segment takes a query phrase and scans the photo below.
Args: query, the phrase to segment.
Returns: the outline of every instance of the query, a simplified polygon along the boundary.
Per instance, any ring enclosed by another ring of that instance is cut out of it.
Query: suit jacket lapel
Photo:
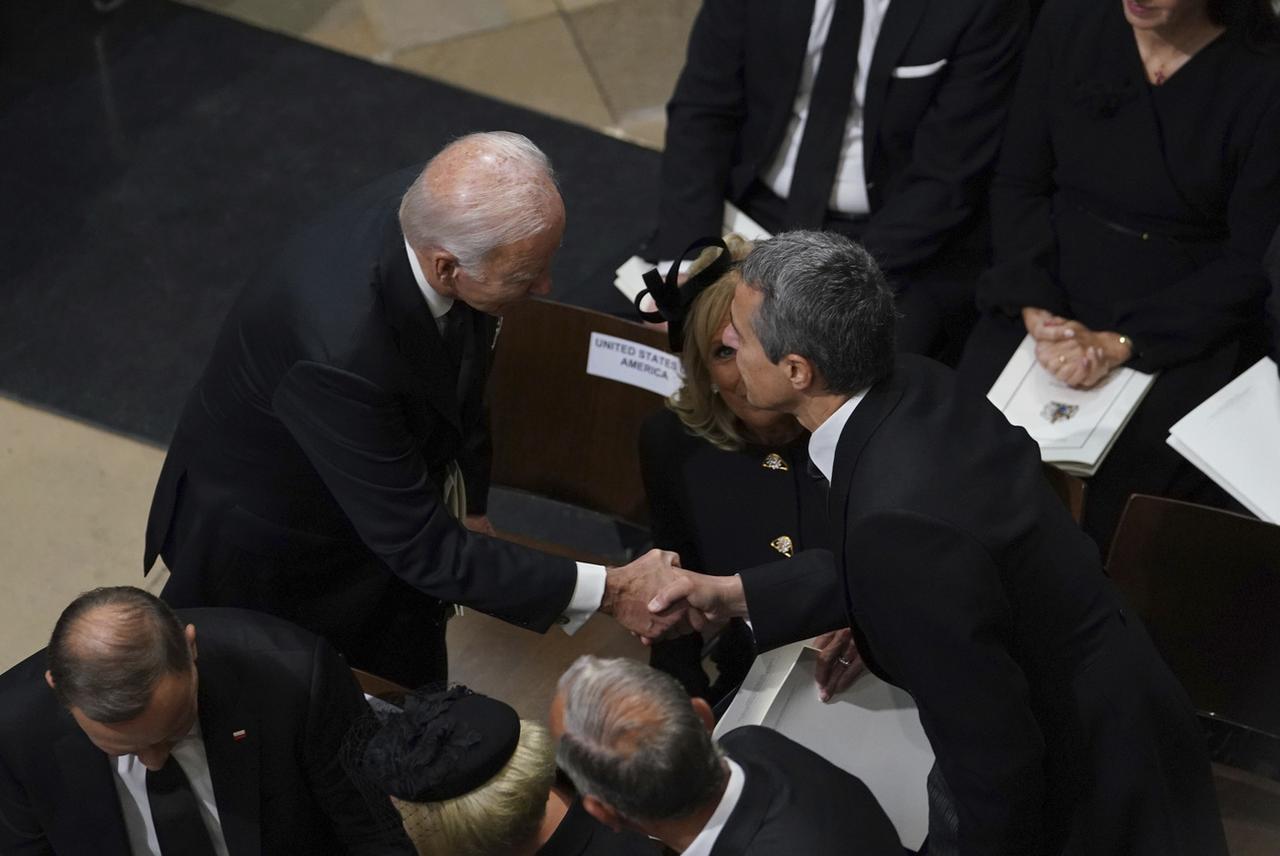
[[[886,10],[876,42],[868,75],[863,110],[864,171],[868,174],[874,157],[879,125],[892,73],[915,31],[929,0],[894,0]]]
[[[744,786],[737,803],[713,845],[710,856],[737,856],[748,852],[752,842],[764,821],[771,815],[770,809],[777,786],[769,770],[754,763],[749,759],[734,757],[734,761],[742,767],[745,775]]]
[[[107,755],[93,745],[72,721],[67,727],[71,730],[55,744],[55,755],[61,778],[67,788],[68,820],[78,825],[82,839],[93,842],[93,850],[106,856],[130,856],[130,848],[118,796],[112,779],[111,762]],[[59,710],[58,715],[70,718],[69,714]]]
[[[399,349],[423,383],[426,394],[432,405],[462,433],[462,425],[456,388],[458,378],[445,351],[440,333],[410,268],[402,234],[395,219],[391,218],[375,275],[375,286],[381,294],[389,322],[393,329]]]
[[[230,856],[261,856],[260,784],[260,751],[261,728],[256,709],[251,704],[250,692],[231,670],[224,668],[215,657],[202,656],[199,662],[198,708],[202,734],[221,825]],[[242,731],[244,735],[237,740],[236,734]]]
[[[867,443],[900,400],[904,389],[900,371],[895,370],[894,374],[873,386],[854,410],[845,426],[837,443],[832,483],[828,498],[828,512],[836,563],[851,627],[858,649],[868,667],[877,675],[888,680],[888,676],[875,661],[864,636],[854,619],[847,570],[846,555],[850,549],[856,551],[856,545],[847,544],[852,484],[858,461]]]
[[[779,65],[768,72],[780,92],[786,95],[777,101],[779,108],[768,131],[768,145],[761,148],[766,160],[776,155],[789,124],[804,65],[813,19],[815,0],[793,0],[793,2],[767,4],[774,12],[773,26],[769,30],[769,41],[779,45],[776,55]],[[768,160],[760,165],[761,171],[768,166]]]

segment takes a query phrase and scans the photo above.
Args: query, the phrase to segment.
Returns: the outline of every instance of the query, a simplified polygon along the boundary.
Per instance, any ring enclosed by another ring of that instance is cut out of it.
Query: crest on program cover
[[[775,452],[771,452],[762,460],[762,467],[769,470],[785,472],[790,469],[782,456]]]
[[[794,557],[794,545],[791,537],[786,535],[781,535],[770,542],[770,546],[778,552],[788,558]]]
[[[1041,416],[1051,424],[1055,424],[1060,421],[1068,420],[1075,416],[1079,409],[1078,405],[1070,404],[1054,401],[1050,401],[1044,407],[1041,412]]]

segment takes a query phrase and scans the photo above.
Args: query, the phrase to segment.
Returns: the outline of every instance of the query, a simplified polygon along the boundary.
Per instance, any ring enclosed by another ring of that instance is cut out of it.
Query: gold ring
[[[847,667],[851,665],[851,662],[843,657],[837,657],[838,662]]]

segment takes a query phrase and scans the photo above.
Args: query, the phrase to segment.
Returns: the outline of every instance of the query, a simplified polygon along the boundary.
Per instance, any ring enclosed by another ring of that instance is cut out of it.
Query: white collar
[[[411,269],[417,284],[425,299],[434,319],[440,319],[450,310],[454,302],[453,298],[442,295],[432,287],[426,278],[416,254],[405,239],[404,243]]]
[[[683,852],[683,856],[709,856],[718,838],[736,807],[740,799],[745,783],[745,770],[729,757],[725,758],[729,771],[729,777],[725,790],[717,807],[704,827]]]
[[[836,450],[840,437],[847,422],[854,410],[865,396],[865,389],[846,401],[812,433],[808,446],[809,458],[830,483],[832,479]]]

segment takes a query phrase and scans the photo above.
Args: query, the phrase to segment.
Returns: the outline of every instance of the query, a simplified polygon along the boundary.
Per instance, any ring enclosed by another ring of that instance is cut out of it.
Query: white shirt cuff
[[[567,634],[572,635],[598,611],[603,599],[606,583],[606,571],[604,566],[585,562],[577,562],[577,579],[573,593],[564,614],[560,620],[561,627]]]

